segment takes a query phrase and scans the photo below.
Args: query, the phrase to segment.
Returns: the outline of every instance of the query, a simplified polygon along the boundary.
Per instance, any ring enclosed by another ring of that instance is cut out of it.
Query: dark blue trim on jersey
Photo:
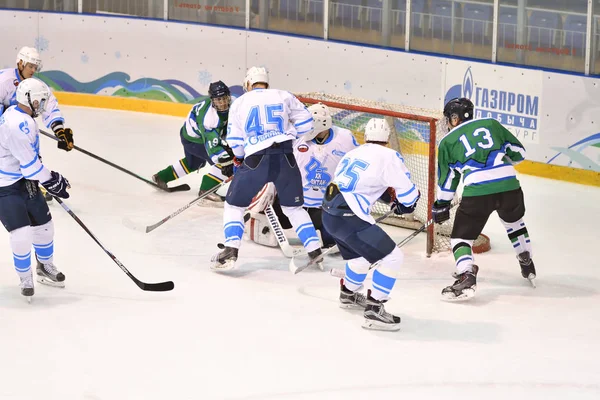
[[[53,14],[63,14],[79,16],[87,16],[105,18],[114,18],[153,21],[165,23],[173,23],[204,26],[232,30],[257,32],[289,37],[294,37],[312,40],[344,44],[354,46],[414,54],[479,63],[542,71],[568,75],[586,77],[596,79],[600,79],[600,71],[595,72],[594,74],[586,75],[582,72],[577,72],[544,67],[540,66],[534,66],[505,62],[498,62],[494,63],[490,60],[461,56],[443,54],[411,49],[408,51],[402,48],[346,41],[345,40],[328,38],[327,41],[320,36],[314,36],[298,34],[286,32],[281,32],[252,28],[247,29],[243,27],[218,25],[199,22],[174,20],[172,19],[155,18],[127,15],[128,16],[102,14],[82,13],[66,11],[56,11],[34,10],[11,8],[2,8],[2,10],[18,12],[40,13]]]

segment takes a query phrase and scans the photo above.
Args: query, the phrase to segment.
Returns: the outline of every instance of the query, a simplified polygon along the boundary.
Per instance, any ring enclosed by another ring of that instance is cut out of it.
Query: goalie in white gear
[[[410,179],[410,174],[404,163],[401,155],[392,149],[385,147],[389,141],[390,129],[386,120],[373,118],[369,121],[365,129],[365,144],[349,152],[344,156],[335,172],[335,177],[328,187],[323,204],[323,224],[336,240],[342,256],[346,262],[345,276],[340,283],[340,303],[343,308],[364,308],[364,327],[368,329],[389,330],[398,330],[400,326],[400,318],[385,311],[384,306],[394,286],[403,258],[403,253],[382,228],[377,225],[370,214],[372,205],[379,199],[386,197],[392,201],[392,209],[398,214],[413,212],[419,198],[419,191]],[[359,292],[365,280],[371,265],[377,261],[378,265],[372,276],[372,284],[366,296]]]
[[[19,50],[16,59],[16,68],[9,68],[0,70],[0,115],[9,107],[17,104],[16,94],[17,88],[24,79],[32,78],[35,73],[39,73],[42,68],[42,61],[39,53],[35,48],[29,47],[24,47]],[[73,131],[69,128],[65,128],[64,118],[58,107],[58,101],[49,89],[49,95],[45,108],[41,113],[42,120],[45,126],[53,131],[58,139],[58,148],[67,151],[73,150],[74,146]],[[48,202],[53,198],[45,193],[44,196]]]
[[[67,189],[69,185],[68,181],[58,173],[47,169],[42,163],[39,154],[39,131],[34,118],[45,110],[50,94],[48,87],[41,81],[29,78],[20,83],[16,93],[16,105],[10,106],[0,118],[0,220],[9,233],[15,269],[21,281],[21,294],[29,298],[34,295],[33,275],[31,269],[31,249],[33,245],[37,261],[37,276],[39,282],[53,286],[64,287],[65,276],[53,265],[53,248],[54,228],[52,218],[47,204],[40,191],[38,181],[51,195],[68,199]]]
[[[326,187],[331,181],[334,172],[343,156],[349,151],[359,146],[350,130],[333,125],[332,118],[329,108],[321,102],[307,107],[314,119],[314,132],[305,134],[301,140],[297,140],[294,147],[294,154],[301,172],[304,196],[304,207],[308,212],[315,227],[321,234],[323,248],[328,248],[335,245],[335,241],[323,226],[321,217],[322,211],[321,207]],[[247,238],[261,244],[274,247],[278,245],[275,235],[270,229],[263,211],[271,203],[283,229],[290,229],[291,225],[288,219],[281,210],[278,199],[275,195],[274,187],[266,185],[256,197],[249,208],[252,212],[251,217],[247,224]]]

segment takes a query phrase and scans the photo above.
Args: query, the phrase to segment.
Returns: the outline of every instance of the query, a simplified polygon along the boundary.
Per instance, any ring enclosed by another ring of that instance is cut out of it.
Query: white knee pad
[[[12,252],[13,252],[14,264],[16,270],[19,275],[28,275],[31,267],[31,252],[33,236],[32,230],[30,226],[26,226],[14,230],[10,232],[10,240]]]
[[[393,251],[381,260],[379,265],[376,269],[382,274],[392,278],[397,278],[404,258],[403,253],[398,247],[395,247]]]

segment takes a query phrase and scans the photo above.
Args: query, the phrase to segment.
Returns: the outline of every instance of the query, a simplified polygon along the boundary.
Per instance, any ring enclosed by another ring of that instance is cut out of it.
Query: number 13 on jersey
[[[478,139],[475,144],[479,147],[483,149],[487,149],[491,148],[494,144],[493,139],[491,133],[487,128],[482,127],[477,129],[472,133],[473,137]],[[468,157],[472,155],[476,152],[476,149],[472,147],[466,134],[464,134],[459,137],[459,139],[465,148],[465,157]]]

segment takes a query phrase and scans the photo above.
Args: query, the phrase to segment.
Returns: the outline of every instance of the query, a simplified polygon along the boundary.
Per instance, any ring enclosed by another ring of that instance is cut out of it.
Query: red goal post
[[[385,219],[383,223],[411,229],[418,229],[432,217],[431,209],[435,199],[437,175],[436,154],[437,144],[447,132],[445,120],[441,112],[413,107],[319,93],[302,93],[296,95],[300,101],[308,105],[322,102],[329,107],[335,125],[351,130],[360,144],[364,142],[364,127],[370,118],[386,118],[392,130],[389,146],[397,151],[402,155],[411,174],[411,179],[422,193],[415,214],[404,216],[394,215]],[[441,225],[431,224],[427,230],[426,255],[430,256],[432,252],[450,250],[450,235],[455,212],[454,207],[450,220]],[[489,251],[489,240],[483,234],[474,244],[474,252]],[[378,202],[373,207],[372,215],[377,216],[389,211],[389,206]]]

